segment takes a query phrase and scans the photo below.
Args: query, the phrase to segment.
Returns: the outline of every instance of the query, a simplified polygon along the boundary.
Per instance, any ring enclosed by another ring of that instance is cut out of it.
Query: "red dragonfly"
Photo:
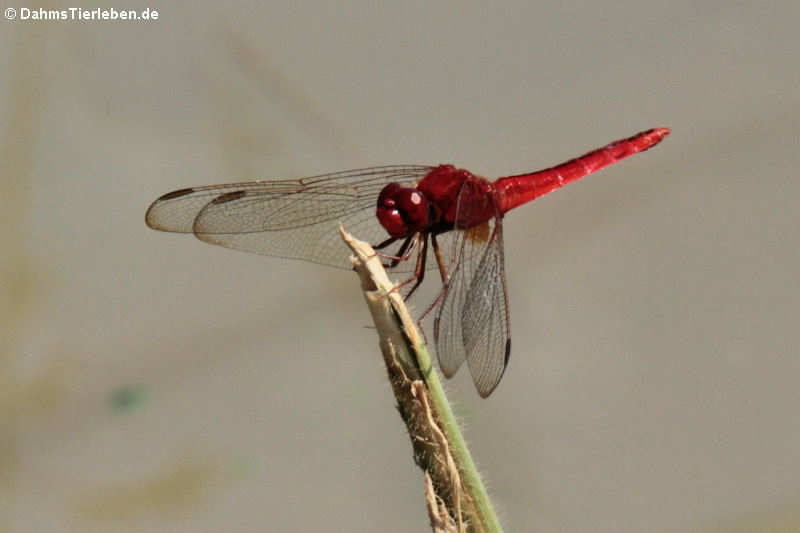
[[[299,179],[248,182],[181,189],[162,196],[151,205],[146,215],[146,225],[158,230],[193,234],[203,241],[235,249],[350,269],[349,252],[340,240],[337,229],[340,222],[357,237],[371,241],[395,271],[413,271],[412,277],[402,285],[406,299],[421,284],[427,268],[438,268],[444,288],[425,314],[438,305],[433,329],[440,368],[446,377],[452,377],[466,359],[479,395],[488,397],[498,384],[508,363],[510,352],[508,296],[504,266],[502,223],[505,212],[634,154],[649,149],[671,132],[668,128],[655,128],[612,143],[556,166],[536,172],[501,178],[493,182],[451,165],[427,166],[407,165],[385,166],[339,172]],[[436,261],[427,263],[429,247]],[[416,252],[416,261],[407,261]]]

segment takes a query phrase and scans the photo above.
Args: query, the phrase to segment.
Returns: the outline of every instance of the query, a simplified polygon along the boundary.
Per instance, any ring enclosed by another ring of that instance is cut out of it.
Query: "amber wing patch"
[[[491,229],[488,221],[476,226],[475,226],[466,230],[466,240],[473,242],[485,242],[489,239]]]

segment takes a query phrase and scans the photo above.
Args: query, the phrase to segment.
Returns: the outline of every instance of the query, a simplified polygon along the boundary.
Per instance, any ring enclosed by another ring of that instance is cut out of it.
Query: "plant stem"
[[[435,498],[429,498],[428,505],[434,531],[472,531],[494,533],[503,532],[500,524],[451,408],[423,340],[398,291],[392,291],[394,285],[387,276],[380,259],[369,245],[354,238],[341,229],[342,237],[355,254],[353,261],[379,334],[381,346],[400,412],[408,428],[417,463],[429,477],[435,492]],[[444,503],[451,520],[448,524],[435,524],[433,507],[436,501]]]

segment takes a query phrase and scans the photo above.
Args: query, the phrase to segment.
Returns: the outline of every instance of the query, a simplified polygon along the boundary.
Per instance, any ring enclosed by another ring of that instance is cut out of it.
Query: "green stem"
[[[420,343],[413,346],[420,369],[430,369],[423,372],[435,410],[442,424],[455,461],[458,466],[466,489],[474,504],[480,521],[486,532],[499,533],[503,531],[481,477],[473,460],[435,369],[432,364],[430,355],[425,344]]]

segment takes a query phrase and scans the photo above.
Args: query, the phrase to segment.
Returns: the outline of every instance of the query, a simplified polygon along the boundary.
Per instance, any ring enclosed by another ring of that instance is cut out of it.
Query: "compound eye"
[[[396,209],[378,207],[377,212],[377,217],[380,223],[386,230],[390,236],[400,238],[409,235],[409,229],[403,218],[402,214]]]
[[[398,208],[403,215],[410,231],[423,231],[427,229],[430,223],[429,210],[430,202],[428,202],[422,193],[416,189],[407,188],[402,191],[398,198]]]
[[[413,233],[427,230],[430,224],[429,207],[430,203],[418,189],[404,187],[397,183],[390,183],[383,188],[379,195],[377,205],[377,216],[382,226],[394,237],[400,237],[407,236]]]
[[[404,218],[401,206],[405,188],[397,183],[389,183],[381,191],[378,197],[376,215],[381,225],[386,229],[390,236],[399,238],[407,235],[409,230]]]

